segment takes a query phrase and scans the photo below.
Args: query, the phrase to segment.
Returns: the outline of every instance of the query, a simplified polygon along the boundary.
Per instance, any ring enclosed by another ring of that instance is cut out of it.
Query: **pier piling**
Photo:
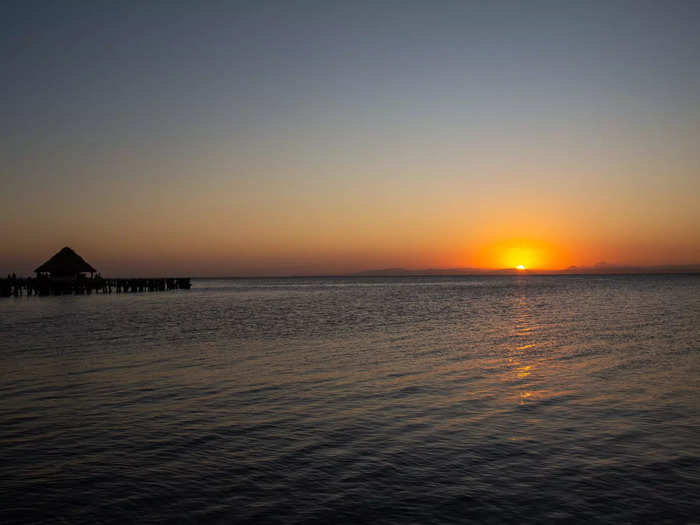
[[[17,297],[25,294],[29,296],[34,295],[44,296],[55,295],[79,295],[95,293],[139,293],[178,290],[187,290],[191,288],[191,278],[104,278],[100,277],[71,279],[59,279],[48,277],[26,278],[18,278],[10,277],[5,279],[0,279],[0,297]]]

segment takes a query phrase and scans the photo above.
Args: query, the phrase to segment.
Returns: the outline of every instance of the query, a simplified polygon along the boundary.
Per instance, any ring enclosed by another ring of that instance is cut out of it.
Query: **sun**
[[[522,238],[508,238],[484,243],[476,253],[474,258],[476,266],[486,268],[505,270],[513,270],[523,273],[545,269],[551,269],[564,266],[565,260],[560,249],[552,243],[542,240]]]

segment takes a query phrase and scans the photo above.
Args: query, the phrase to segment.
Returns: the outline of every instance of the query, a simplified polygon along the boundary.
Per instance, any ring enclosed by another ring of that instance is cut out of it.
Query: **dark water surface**
[[[101,296],[0,299],[0,523],[251,523],[630,522],[700,522],[700,276],[501,277],[368,278],[250,280],[197,280],[192,291]]]

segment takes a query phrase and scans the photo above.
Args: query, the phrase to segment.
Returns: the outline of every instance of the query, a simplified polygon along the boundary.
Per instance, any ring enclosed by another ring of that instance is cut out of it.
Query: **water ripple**
[[[694,522],[700,514],[700,401],[700,278],[689,276],[580,277],[531,277],[469,278],[201,280],[188,293],[9,299],[0,303],[0,464],[2,523],[261,523],[610,522]]]

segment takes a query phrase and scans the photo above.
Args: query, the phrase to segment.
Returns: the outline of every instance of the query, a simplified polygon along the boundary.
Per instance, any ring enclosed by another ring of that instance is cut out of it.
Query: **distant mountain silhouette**
[[[525,274],[548,275],[619,274],[659,274],[668,273],[677,274],[700,273],[700,264],[640,266],[617,265],[600,262],[593,266],[571,266],[565,269],[557,270],[543,270],[533,269],[519,270],[515,268],[493,269],[481,269],[477,268],[419,269],[390,268],[361,271],[351,275],[359,276],[410,276],[433,275],[517,275]]]
[[[408,276],[423,275],[455,275],[478,274],[485,273],[485,270],[470,268],[440,269],[421,269],[415,270],[400,268],[389,268],[385,269],[370,270],[358,272],[352,275],[365,276],[400,276],[404,275]]]
[[[544,273],[579,274],[633,274],[676,273],[680,274],[689,273],[700,273],[700,264],[674,265],[633,266],[631,265],[616,265],[603,262],[596,263],[596,265],[588,267],[579,267],[575,266],[568,269]]]

